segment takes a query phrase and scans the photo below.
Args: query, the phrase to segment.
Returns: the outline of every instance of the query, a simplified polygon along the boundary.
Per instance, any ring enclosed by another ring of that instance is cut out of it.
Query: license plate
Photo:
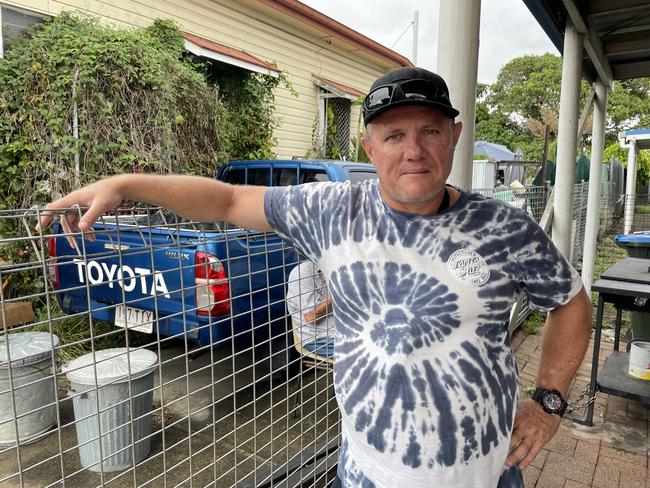
[[[115,310],[115,317],[114,322],[115,326],[143,332],[151,334],[153,331],[153,324],[154,322],[153,311],[148,311],[122,305],[118,305]]]

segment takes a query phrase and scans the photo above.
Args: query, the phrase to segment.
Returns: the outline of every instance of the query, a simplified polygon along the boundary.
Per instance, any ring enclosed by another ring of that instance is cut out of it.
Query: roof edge
[[[251,71],[272,76],[277,77],[281,71],[276,67],[261,59],[245,51],[225,45],[215,41],[210,40],[188,32],[182,31],[181,34],[185,41],[185,48],[195,54],[206,56],[219,61],[224,61]],[[188,42],[203,52],[196,52],[188,46]],[[216,54],[216,56],[210,55],[208,53]]]
[[[350,98],[351,100],[355,100],[366,95],[365,93],[359,90],[349,86],[323,77],[312,73],[312,79],[315,84],[321,88],[344,98]]]
[[[284,13],[328,34],[352,45],[367,53],[371,54],[398,67],[405,66],[413,66],[413,63],[407,58],[348,27],[297,0],[257,0],[268,6]]]

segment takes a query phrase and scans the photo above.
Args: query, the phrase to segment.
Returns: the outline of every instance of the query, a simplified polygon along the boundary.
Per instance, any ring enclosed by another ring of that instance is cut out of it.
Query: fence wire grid
[[[328,363],[315,359],[304,363],[295,348],[283,300],[288,272],[299,256],[275,236],[202,225],[161,218],[164,214],[154,209],[136,208],[105,216],[95,227],[94,240],[66,231],[60,224],[33,234],[39,211],[10,211],[0,214],[2,264],[0,268],[2,320],[8,333],[0,337],[0,486],[199,486],[327,486],[336,462],[339,433],[339,420]],[[26,325],[11,315],[26,302],[36,310],[36,318]]]
[[[340,438],[340,416],[335,399],[330,360],[306,352],[285,308],[285,294],[290,272],[303,258],[275,235],[236,229],[220,223],[210,225],[184,221],[159,209],[139,206],[104,215],[94,228],[94,237],[73,232],[60,221],[46,229],[34,230],[40,214],[39,209],[0,211],[0,324],[4,327],[0,339],[0,487],[147,487],[215,487],[328,486],[334,478]],[[539,223],[549,192],[540,187],[511,190],[475,190],[525,210]],[[587,201],[586,184],[576,185],[572,259],[581,259]],[[626,198],[612,195],[601,202],[601,233],[620,224]],[[510,323],[518,326],[529,312],[524,302]],[[302,300],[301,313],[312,311],[317,304]]]

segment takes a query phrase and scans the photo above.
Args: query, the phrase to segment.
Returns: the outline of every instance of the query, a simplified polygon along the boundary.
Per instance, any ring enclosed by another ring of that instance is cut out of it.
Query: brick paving
[[[614,488],[650,488],[648,449],[650,445],[648,438],[648,408],[639,402],[599,393],[595,405],[593,427],[588,427],[575,423],[569,418],[563,419],[556,435],[544,448],[524,473],[526,488],[584,488],[591,487]],[[519,368],[521,388],[529,387],[534,385],[540,355],[542,331],[534,335],[526,335],[520,331],[513,338],[513,346]],[[584,389],[590,378],[593,338],[589,349],[572,385],[569,397],[570,401],[575,399]],[[603,337],[600,355],[601,364],[613,349],[613,342]],[[584,412],[576,412],[576,416],[582,416]],[[621,349],[626,348],[623,342]]]

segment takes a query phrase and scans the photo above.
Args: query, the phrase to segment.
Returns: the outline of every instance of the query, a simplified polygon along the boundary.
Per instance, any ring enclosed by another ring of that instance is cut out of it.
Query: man
[[[195,220],[227,220],[245,227],[276,232],[295,244],[326,275],[333,303],[336,331],[335,389],[342,414],[342,442],[338,469],[339,487],[523,487],[521,472],[557,430],[569,385],[586,350],[590,334],[591,306],[577,274],[527,214],[504,203],[446,185],[460,131],[444,79],[420,68],[401,68],[377,79],[362,105],[367,134],[363,144],[378,173],[378,180],[361,183],[321,183],[281,188],[232,187],[214,180],[179,176],[119,176],[95,183],[47,206],[51,209],[81,205],[90,207],[83,217],[71,216],[71,226],[86,232],[100,215],[126,199],[161,205]],[[507,330],[510,309],[519,291],[527,292],[530,306],[548,313],[535,398],[518,401],[517,373]]]
[[[292,318],[293,326],[296,330],[301,343],[301,347],[322,357],[329,358],[334,355],[334,326],[331,312],[332,304],[327,288],[327,284],[320,270],[310,261],[306,260],[293,268],[289,275],[286,296],[287,309]]]

